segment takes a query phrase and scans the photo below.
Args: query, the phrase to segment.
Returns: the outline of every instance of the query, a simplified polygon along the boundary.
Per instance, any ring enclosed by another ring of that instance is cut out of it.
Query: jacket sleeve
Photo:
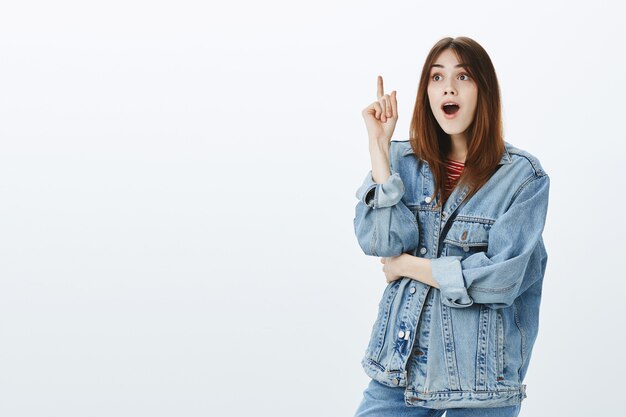
[[[390,152],[391,164],[390,170],[391,175],[382,185],[373,181],[371,169],[367,174],[362,184],[356,192],[357,202],[353,224],[358,243],[366,255],[388,257],[397,256],[417,248],[419,244],[419,230],[416,216],[401,200],[405,191],[404,185],[399,173],[394,170],[394,152],[393,147]]]
[[[507,211],[497,219],[491,228],[489,234],[487,251],[473,254],[464,259],[460,256],[447,256],[431,259],[432,275],[439,285],[442,296],[442,303],[452,307],[470,307],[474,302],[486,304],[493,309],[510,306],[519,295],[541,276],[525,273],[530,262],[546,262],[531,257],[539,245],[543,248],[542,234],[547,212],[550,180],[546,173],[541,175],[532,177],[521,186]]]

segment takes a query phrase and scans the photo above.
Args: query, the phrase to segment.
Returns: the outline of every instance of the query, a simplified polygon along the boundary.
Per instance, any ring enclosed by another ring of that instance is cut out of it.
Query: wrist
[[[370,153],[383,153],[388,156],[390,148],[390,140],[385,138],[370,138],[369,145]]]
[[[414,256],[407,253],[402,254],[401,270],[402,268],[402,275],[414,279],[415,275],[415,269],[416,261],[417,257]]]

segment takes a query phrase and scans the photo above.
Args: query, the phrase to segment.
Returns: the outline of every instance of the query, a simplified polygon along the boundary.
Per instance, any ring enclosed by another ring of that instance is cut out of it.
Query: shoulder
[[[392,140],[390,143],[390,156],[391,164],[395,166],[403,163],[407,156],[411,155],[415,156],[409,139],[404,140]]]
[[[409,140],[408,139],[406,140],[394,140],[390,141],[390,154],[391,154],[395,153],[400,155],[396,156],[403,156],[404,153],[410,151],[412,154],[412,148]]]
[[[546,177],[548,176],[541,163],[538,157],[526,150],[520,148],[505,140],[505,145],[506,151],[510,157],[510,169],[520,174],[525,172],[528,176],[537,177]]]
[[[511,161],[508,165],[506,178],[509,178],[503,182],[508,184],[513,192],[512,199],[514,202],[522,194],[521,202],[528,198],[541,198],[536,201],[547,201],[550,184],[550,179],[543,167],[538,157],[526,150],[518,148],[510,143],[505,141],[505,145]]]
[[[389,155],[391,167],[396,171],[400,170],[400,166],[404,163],[405,156],[412,152],[412,148],[409,140],[392,140],[390,142]]]

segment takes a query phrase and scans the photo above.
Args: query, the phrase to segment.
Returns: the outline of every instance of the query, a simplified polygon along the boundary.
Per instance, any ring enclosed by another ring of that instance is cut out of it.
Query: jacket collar
[[[508,142],[505,141],[505,149],[502,155],[502,157],[498,164],[499,165],[506,164],[510,164],[512,161],[508,150],[509,146],[510,146]],[[406,142],[409,144],[408,148],[403,151],[402,156],[405,156],[410,154],[414,154],[412,147],[410,146],[410,142]]]

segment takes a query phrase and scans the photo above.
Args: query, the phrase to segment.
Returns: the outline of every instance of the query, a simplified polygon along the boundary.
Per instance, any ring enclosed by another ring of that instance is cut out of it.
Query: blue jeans
[[[407,406],[404,401],[404,387],[389,387],[372,379],[363,393],[363,398],[356,412],[355,417],[441,417],[446,411],[446,417],[514,417],[518,416],[521,405],[491,408],[451,408],[447,410],[432,409],[428,408],[413,406]]]

